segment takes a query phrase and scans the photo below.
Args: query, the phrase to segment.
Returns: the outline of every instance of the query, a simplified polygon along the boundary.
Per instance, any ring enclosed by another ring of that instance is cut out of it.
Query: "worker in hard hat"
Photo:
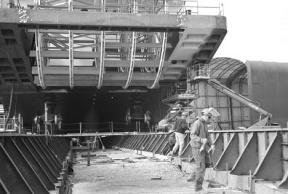
[[[207,125],[211,123],[213,118],[218,117],[221,115],[213,108],[202,109],[201,115],[193,124],[190,129],[190,133],[191,139],[190,143],[192,151],[192,155],[195,161],[195,168],[191,175],[188,179],[187,181],[194,181],[195,179],[195,191],[198,191],[202,189],[202,185],[204,180],[205,172],[207,163],[210,161],[206,161],[208,157],[207,156],[209,152],[214,152],[215,148],[210,138]]]
[[[178,149],[178,156],[180,157],[182,154],[184,146],[184,140],[186,135],[185,132],[187,130],[189,130],[188,125],[186,120],[188,115],[188,112],[179,112],[174,125],[173,129],[175,132],[176,142],[174,146],[172,151],[168,154],[171,155],[176,154]]]

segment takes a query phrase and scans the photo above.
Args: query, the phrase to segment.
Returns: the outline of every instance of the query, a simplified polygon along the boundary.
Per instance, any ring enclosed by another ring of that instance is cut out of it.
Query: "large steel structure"
[[[286,81],[287,65],[266,63],[264,67],[257,62],[249,62],[245,65],[239,61],[226,58],[218,58],[209,63],[226,34],[226,21],[220,6],[212,7],[215,16],[201,15],[201,10],[208,8],[199,6],[195,0],[183,1],[105,0],[82,1],[78,0],[35,0],[34,4],[24,7],[0,8],[0,95],[12,87],[19,93],[37,93],[37,99],[44,103],[45,92],[53,93],[53,89],[65,88],[74,90],[79,87],[92,88],[98,91],[108,88],[122,87],[122,92],[132,87],[145,88],[145,92],[159,87],[164,83],[174,83],[179,80],[187,80],[187,91],[189,95],[179,95],[174,98],[193,98],[194,108],[198,112],[203,108],[210,106],[216,107],[222,115],[220,122],[222,127],[230,130],[210,131],[217,150],[212,156],[215,166],[214,178],[223,183],[237,187],[235,179],[241,180],[243,184],[240,188],[260,193],[256,180],[278,181],[277,187],[287,188],[287,129],[273,126],[260,127],[256,126],[247,130],[231,130],[242,126],[249,127],[255,120],[255,116],[248,107],[235,101],[211,87],[203,78],[211,77],[221,82],[223,88],[230,92],[229,88],[241,93],[242,100],[249,97],[258,102],[275,117],[277,122],[283,125],[287,110],[283,111],[287,95],[278,88],[287,88],[287,83],[279,81],[278,76]],[[104,136],[103,143],[109,147],[116,146],[141,151],[164,154],[167,147],[168,133],[115,133],[116,129],[109,121],[110,133],[102,134],[98,133],[82,134],[82,122],[79,126],[79,134],[45,136],[41,135],[1,134],[0,139],[0,175],[0,193],[47,193],[55,188],[58,193],[67,193],[67,176],[70,167],[73,148],[71,142],[71,137],[85,136],[86,138]],[[271,93],[279,94],[271,107],[267,106],[270,102],[263,88],[271,72],[276,72],[277,76],[271,78],[269,84]],[[189,135],[186,136],[184,158],[191,160],[191,152],[189,144]],[[89,152],[91,143],[89,140],[87,146],[73,149],[84,149]],[[276,106],[278,100],[280,99],[282,107]],[[183,168],[187,165],[179,161]],[[54,92],[55,98],[65,98],[57,96]],[[278,87],[273,87],[276,81]]]
[[[76,86],[97,86],[98,90],[102,86],[120,86],[126,89],[130,86],[145,86],[149,88],[154,88],[158,86],[159,81],[174,81],[180,78],[188,65],[195,62],[208,62],[212,57],[226,34],[226,22],[224,16],[201,16],[197,15],[201,7],[193,5],[188,6],[187,3],[195,1],[180,2],[176,1],[144,1],[132,0],[112,1],[88,1],[84,3],[80,1],[35,1],[33,8],[22,11],[14,9],[2,9],[0,23],[16,23],[22,27],[28,28],[30,32],[35,33],[35,49],[30,50],[30,57],[35,57],[35,67],[33,63],[32,73],[35,77],[34,83],[43,88],[53,86],[68,86],[72,88]],[[221,7],[214,7],[217,14],[221,14]]]

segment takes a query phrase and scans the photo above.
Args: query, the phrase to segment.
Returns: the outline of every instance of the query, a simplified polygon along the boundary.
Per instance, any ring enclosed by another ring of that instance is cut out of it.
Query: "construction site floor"
[[[229,190],[222,188],[205,188],[206,182],[204,184],[204,189],[199,192],[194,192],[194,182],[186,182],[188,175],[179,170],[179,168],[175,165],[166,157],[161,158],[144,156],[138,154],[134,151],[130,150],[107,150],[103,151],[90,152],[90,166],[87,166],[87,152],[77,152],[74,159],[74,174],[71,179],[73,194],[90,194],[94,193],[105,194],[145,194],[171,194],[212,193],[227,194],[241,193],[243,192]]]

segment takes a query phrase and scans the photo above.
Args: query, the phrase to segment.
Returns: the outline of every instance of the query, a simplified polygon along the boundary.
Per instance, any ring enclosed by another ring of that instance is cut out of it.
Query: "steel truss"
[[[216,148],[214,153],[210,155],[216,171],[226,171],[228,173],[227,178],[229,174],[241,176],[247,181],[249,187],[242,188],[253,193],[253,183],[252,179],[270,181],[278,181],[278,187],[283,188],[288,188],[287,149],[288,144],[287,140],[288,130],[271,126],[263,127],[244,130],[234,130],[210,131],[210,135]],[[126,139],[118,144],[119,147],[137,150],[137,152],[147,151],[156,154],[167,154],[169,150],[168,142],[169,134],[165,133],[157,133],[155,134],[139,134],[126,136]],[[190,145],[190,137],[188,133],[185,138],[185,143],[181,161],[188,161],[189,162],[193,160],[192,151]],[[224,180],[217,180],[221,183],[226,184]],[[180,161],[179,165],[183,165]],[[183,169],[186,166],[182,166]]]
[[[53,30],[35,29],[35,35],[36,39],[35,43],[37,52],[31,51],[30,56],[36,56],[37,72],[40,86],[45,89],[45,83],[44,76],[46,72],[50,72],[46,79],[51,76],[54,68],[55,74],[55,80],[60,79],[58,83],[67,82],[58,75],[56,68],[68,67],[69,86],[72,89],[79,81],[77,72],[90,66],[95,66],[96,79],[98,79],[97,86],[98,90],[102,87],[104,79],[104,74],[108,74],[114,72],[119,74],[119,78],[116,83],[123,84],[123,88],[126,89],[132,84],[132,77],[135,81],[134,85],[139,82],[139,76],[133,77],[133,72],[138,72],[149,75],[155,75],[154,80],[148,78],[145,82],[145,85],[150,88],[155,88],[161,77],[163,71],[163,67],[165,63],[165,53],[167,46],[167,34],[165,31],[162,36],[155,32],[134,32],[112,31],[101,31],[71,30],[67,31],[63,30]],[[110,11],[115,12],[112,9],[113,5],[108,2],[103,1],[89,1],[85,2],[77,0],[53,0],[41,1],[35,0],[35,9],[65,9],[71,12],[76,10],[87,11],[100,11],[105,12]],[[139,13],[142,7],[137,0],[132,0],[127,9],[127,13]],[[165,2],[162,5],[159,1],[159,4],[155,5],[153,13],[166,13]],[[127,80],[123,80],[121,74],[128,72]],[[118,5],[117,11],[124,11],[122,5]],[[131,32],[131,38],[122,38],[128,36]]]

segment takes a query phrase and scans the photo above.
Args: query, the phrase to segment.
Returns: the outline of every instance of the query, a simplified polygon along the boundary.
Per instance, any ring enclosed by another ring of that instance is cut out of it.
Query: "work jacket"
[[[192,148],[200,148],[202,144],[204,138],[206,138],[208,140],[207,145],[208,146],[210,147],[212,144],[212,142],[209,134],[207,125],[203,119],[201,118],[200,118],[194,122],[191,128],[191,133],[190,135],[191,139],[190,144]]]
[[[185,131],[189,129],[188,126],[187,121],[186,123],[186,119],[178,118],[177,118],[173,129],[174,131],[180,133],[185,134]]]

